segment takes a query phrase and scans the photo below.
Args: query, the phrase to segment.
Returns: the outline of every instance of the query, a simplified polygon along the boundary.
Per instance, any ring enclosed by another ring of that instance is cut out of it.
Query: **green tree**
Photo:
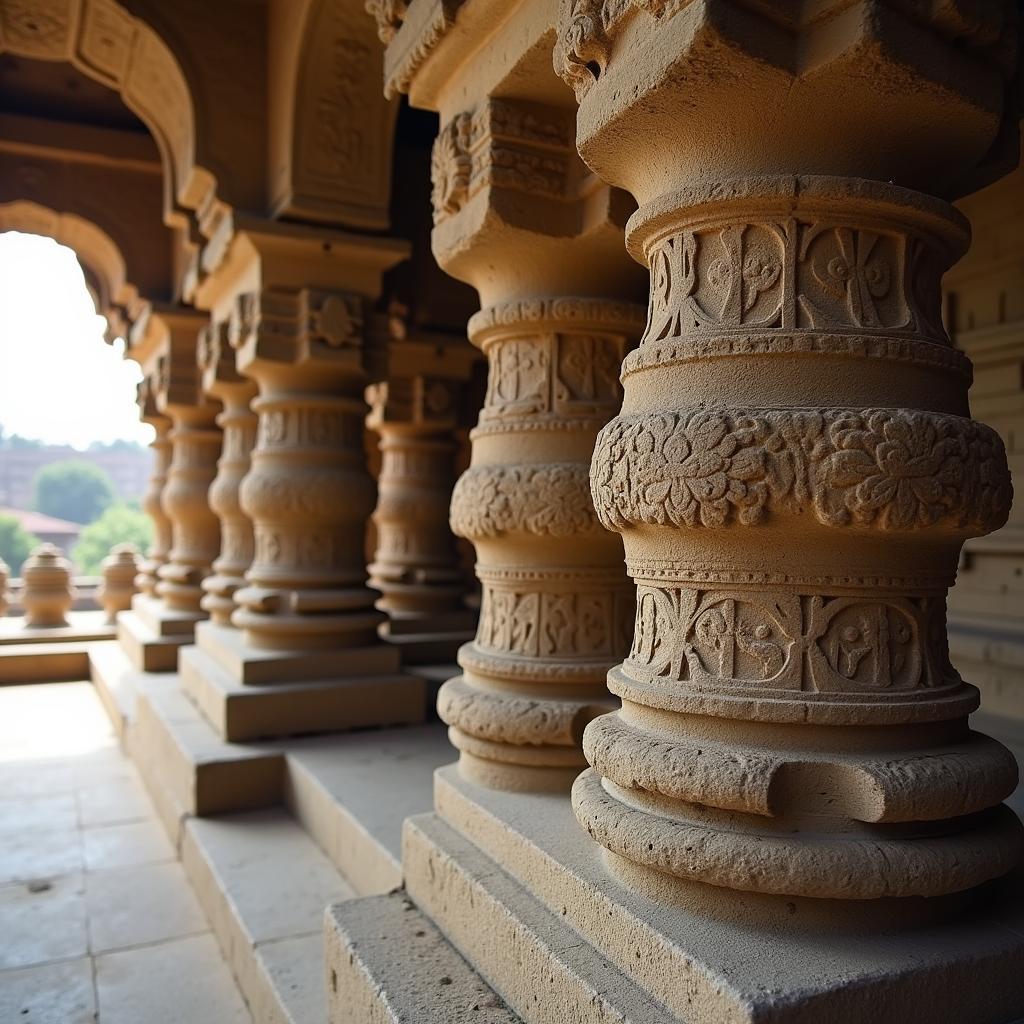
[[[39,539],[27,532],[15,517],[7,515],[0,515],[0,559],[7,563],[13,576],[20,574],[22,564],[28,557],[32,549],[39,544]]]
[[[92,463],[75,460],[65,460],[52,463],[42,468],[35,477],[33,488],[33,506],[36,511],[59,518],[87,525],[98,519],[115,500],[114,486],[108,474]]]
[[[152,528],[150,519],[146,514],[125,504],[117,504],[109,507],[100,518],[83,529],[72,556],[79,572],[84,575],[100,575],[102,561],[115,544],[133,543],[141,554],[147,549],[152,539]]]

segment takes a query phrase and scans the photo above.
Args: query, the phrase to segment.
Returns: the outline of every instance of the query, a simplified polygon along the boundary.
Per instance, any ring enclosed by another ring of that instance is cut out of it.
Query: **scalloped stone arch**
[[[147,125],[160,150],[165,173],[165,216],[169,223],[181,220],[177,209],[208,210],[215,201],[216,182],[212,174],[196,165],[195,116],[191,90],[180,65],[171,50],[150,26],[132,15],[114,0],[0,0],[0,51],[37,60],[68,62],[87,76],[118,92],[126,105]]]
[[[95,224],[75,214],[63,213],[27,200],[0,204],[0,232],[16,231],[48,237],[73,250],[86,272],[86,283],[91,293],[89,278],[98,285],[99,294],[93,294],[98,313],[107,319],[106,337],[108,341],[125,333],[130,323],[142,318],[149,305],[129,279],[125,262],[119,247],[110,236]]]

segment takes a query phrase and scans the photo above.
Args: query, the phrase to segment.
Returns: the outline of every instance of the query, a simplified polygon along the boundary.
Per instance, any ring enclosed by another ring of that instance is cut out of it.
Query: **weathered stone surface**
[[[451,495],[451,528],[474,543],[482,597],[477,637],[458,652],[463,675],[442,686],[437,705],[467,774],[510,789],[565,788],[583,763],[579,745],[585,723],[609,707],[603,686],[604,674],[626,645],[633,604],[621,571],[621,551],[596,520],[587,482],[587,466],[596,432],[612,414],[619,400],[618,365],[641,331],[642,310],[630,301],[638,280],[614,244],[623,212],[621,198],[601,186],[596,199],[578,178],[581,168],[572,147],[570,113],[556,106],[494,99],[484,94],[458,112],[446,112],[433,152],[434,252],[443,268],[478,289],[485,307],[470,319],[469,337],[488,359],[488,390],[472,440],[472,461]],[[583,209],[593,202],[595,223],[585,223]]]

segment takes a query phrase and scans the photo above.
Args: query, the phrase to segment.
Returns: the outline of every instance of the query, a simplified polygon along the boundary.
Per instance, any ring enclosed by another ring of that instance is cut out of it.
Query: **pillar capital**
[[[329,381],[363,377],[364,298],[353,292],[315,288],[272,287],[237,295],[227,333],[236,352],[236,364],[239,371],[254,377],[277,373],[289,378]]]
[[[437,261],[447,272],[478,287],[485,305],[515,296],[594,294],[628,295],[633,276],[621,255],[622,229],[634,205],[626,195],[596,180],[578,158],[574,143],[572,110],[550,104],[484,96],[443,123],[433,149],[431,169],[434,222],[432,245]],[[615,272],[622,269],[626,287]]]
[[[897,1],[816,4],[812,17],[799,5],[763,5],[741,0],[561,0],[554,65],[580,100],[577,139],[583,159],[604,179],[627,189],[643,206],[670,192],[686,193],[702,184],[800,172],[871,179],[948,197],[971,191],[1007,172],[1016,162],[1018,134],[1009,92],[1016,64],[1012,4],[913,4]]]
[[[471,377],[479,355],[463,343],[453,344],[449,340],[423,339],[410,340],[392,339],[388,344],[388,369],[386,379],[369,385],[366,390],[366,399],[370,409],[366,425],[375,430],[430,432],[451,432],[462,421],[461,391]]]

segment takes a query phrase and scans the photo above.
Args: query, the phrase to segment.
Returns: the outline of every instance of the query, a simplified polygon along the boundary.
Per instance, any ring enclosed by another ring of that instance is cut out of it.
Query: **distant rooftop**
[[[9,516],[16,519],[26,531],[38,535],[42,534],[49,535],[67,534],[77,536],[83,528],[80,524],[43,514],[38,512],[6,507],[0,507],[0,516]]]

